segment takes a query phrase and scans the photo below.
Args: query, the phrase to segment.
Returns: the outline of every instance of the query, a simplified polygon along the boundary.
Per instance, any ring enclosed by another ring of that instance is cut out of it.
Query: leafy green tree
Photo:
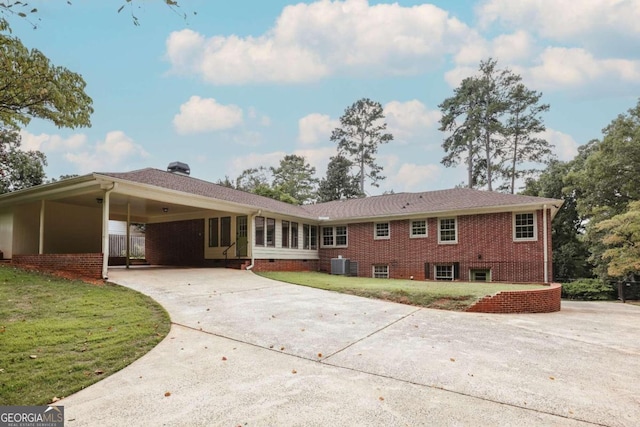
[[[255,192],[255,189],[262,186],[270,187],[271,176],[268,176],[269,170],[263,166],[256,168],[249,168],[244,170],[235,180],[235,187],[236,189],[248,192]]]
[[[19,39],[8,34],[10,30],[7,22],[0,18],[0,125],[7,127],[17,128],[21,125],[27,125],[33,117],[51,121],[57,126],[71,128],[90,126],[90,116],[93,112],[92,100],[84,91],[86,84],[80,75],[72,72],[63,67],[54,66],[44,54],[37,50],[25,47]]]
[[[45,155],[39,151],[24,151],[20,149],[21,145],[21,139],[18,132],[12,129],[0,129],[0,194],[23,189],[43,183],[45,178],[44,166],[47,164]]]
[[[590,261],[594,264],[596,272],[601,279],[608,279],[608,260],[603,256],[608,247],[603,243],[605,231],[597,226],[600,222],[611,219],[617,215],[626,213],[630,202],[640,200],[640,187],[637,180],[640,175],[640,100],[637,105],[615,119],[604,129],[602,139],[591,141],[584,151],[584,157],[580,159],[581,167],[575,169],[569,176],[569,183],[577,193],[577,208],[580,215],[587,221],[585,238],[591,254]]]
[[[306,162],[304,156],[292,155],[286,155],[280,162],[277,168],[271,167],[270,169],[273,176],[272,186],[289,195],[296,200],[298,204],[306,204],[315,200],[316,196],[316,188],[319,181],[314,177],[316,169]]]
[[[380,103],[371,100],[366,97],[357,101],[345,110],[344,114],[340,118],[340,126],[333,130],[330,140],[338,143],[338,154],[350,160],[357,171],[355,175],[359,183],[359,190],[361,194],[365,193],[365,183],[368,179],[371,186],[379,187],[378,181],[386,178],[380,174],[383,168],[376,163],[375,156],[379,146],[393,140],[392,134],[385,132],[388,125],[384,121],[383,109]]]
[[[524,163],[546,163],[553,157],[550,144],[544,139],[537,136],[546,129],[540,114],[550,109],[549,104],[540,104],[542,93],[531,90],[521,83],[517,83],[511,89],[508,99],[508,116],[505,127],[505,136],[507,140],[507,150],[505,157],[509,162],[503,170],[503,174],[508,182],[507,187],[509,193],[514,194],[516,180],[525,178],[536,172],[531,169],[518,169],[518,166]]]
[[[561,199],[565,201],[556,215],[552,224],[552,234],[553,268],[554,280],[562,280],[592,277],[592,267],[588,261],[589,255],[588,248],[583,238],[584,234],[584,219],[578,214],[577,207],[576,192],[566,185],[568,175],[574,166],[573,162],[562,162],[554,159],[536,180],[531,178],[527,180],[523,194],[541,197]]]
[[[640,201],[634,201],[629,203],[627,211],[614,216],[610,219],[599,222],[596,227],[599,231],[603,231],[605,234],[602,241],[607,248],[603,253],[603,258],[608,261],[607,268],[607,274],[612,277],[621,279],[626,278],[631,278],[640,273]]]
[[[328,164],[326,176],[320,182],[318,190],[318,202],[326,202],[336,200],[363,197],[363,195],[360,191],[359,183],[357,179],[350,175],[350,170],[352,166],[352,162],[340,154],[331,158]]]
[[[539,105],[541,94],[527,89],[521,82],[521,77],[510,70],[497,68],[497,61],[490,58],[480,63],[478,75],[465,78],[455,90],[453,96],[445,99],[439,106],[442,113],[439,130],[450,133],[442,143],[445,154],[441,162],[446,168],[466,162],[468,176],[467,187],[474,188],[486,186],[490,191],[494,189],[494,182],[504,177],[509,183],[501,188],[513,192],[515,188],[515,179],[531,174],[529,170],[520,170],[516,167],[526,162],[536,162],[545,160],[550,151],[548,142],[535,136],[545,129],[539,114],[548,109],[548,105]]]

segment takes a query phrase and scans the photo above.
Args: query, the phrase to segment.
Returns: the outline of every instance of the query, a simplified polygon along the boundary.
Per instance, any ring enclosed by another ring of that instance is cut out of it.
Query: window
[[[265,227],[265,217],[261,217],[257,216],[259,217],[255,217],[255,245],[258,246],[264,246],[265,240],[265,233],[264,235]]]
[[[336,226],[335,229],[336,242],[336,246],[347,246],[347,226]]]
[[[425,220],[412,220],[411,222],[411,226],[410,237],[414,238],[419,237],[427,237],[428,232],[427,231],[427,221]]]
[[[298,223],[296,222],[291,222],[291,248],[298,248]]]
[[[222,217],[220,220],[220,246],[227,247],[231,245],[231,217]]]
[[[209,239],[208,246],[211,247],[219,247],[218,218],[209,218]]]
[[[373,266],[373,278],[383,278],[388,279],[389,277],[389,269],[388,265],[377,265]]]
[[[334,246],[334,228],[332,227],[322,227],[322,246]]]
[[[347,226],[326,226],[321,228],[322,236],[322,247],[330,247],[347,246]]]
[[[281,228],[282,230],[282,235],[281,239],[282,247],[284,248],[288,248],[290,239],[289,238],[290,226],[289,221],[282,220]]]
[[[471,281],[488,282],[492,281],[491,280],[491,274],[489,269],[471,269],[470,271],[470,275]]]
[[[384,222],[386,223],[375,223],[374,226],[374,239],[389,239],[390,237],[390,226],[388,222]]]
[[[303,224],[303,249],[317,249],[318,237],[318,227],[307,224]]]
[[[271,218],[267,218],[266,221],[266,246],[273,247],[275,247],[275,219]]]
[[[439,228],[439,232],[438,239],[439,243],[457,243],[457,233],[456,218],[441,218],[438,220]]]
[[[310,226],[310,249],[317,249],[318,241],[318,227],[316,226]]]
[[[514,213],[514,240],[536,240],[536,219],[534,213]]]
[[[437,265],[433,268],[435,268],[435,274],[434,276],[436,280],[453,280],[454,278],[454,270],[453,265]]]

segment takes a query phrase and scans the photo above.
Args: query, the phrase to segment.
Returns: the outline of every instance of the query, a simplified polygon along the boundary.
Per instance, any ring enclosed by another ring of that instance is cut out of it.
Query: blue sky
[[[560,160],[570,160],[580,145],[601,136],[601,129],[617,116],[636,104],[640,91],[640,4],[637,0],[437,1],[399,1],[395,3],[358,0],[303,2],[242,0],[230,1],[180,0],[181,10],[189,15],[186,21],[158,1],[137,0],[138,8],[116,12],[124,0],[74,0],[72,7],[61,0],[29,2],[40,10],[38,30],[15,18],[10,20],[14,34],[28,47],[42,50],[54,63],[81,74],[87,83],[86,92],[95,100],[91,128],[64,130],[35,119],[22,132],[24,148],[42,150],[48,157],[47,177],[98,171],[124,171],[150,167],[163,168],[176,159],[189,164],[194,177],[212,181],[228,176],[235,179],[246,167],[275,166],[285,154],[303,155],[317,170],[317,177],[324,176],[328,160],[337,150],[328,137],[346,108],[364,96],[382,103],[394,141],[380,148],[378,160],[388,178],[368,193],[435,190],[452,187],[466,179],[465,167],[445,168],[441,165],[443,134],[438,131],[439,105],[465,77],[476,72],[480,60],[492,57],[521,75],[529,88],[540,91],[552,110],[544,116],[548,138]],[[140,27],[131,24],[132,10],[140,20]]]

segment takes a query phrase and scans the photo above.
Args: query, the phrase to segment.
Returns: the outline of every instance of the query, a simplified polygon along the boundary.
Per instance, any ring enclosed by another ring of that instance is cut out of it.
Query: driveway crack
[[[366,339],[380,332],[401,321],[423,309],[418,308],[388,324],[355,341],[336,351],[323,358],[320,362],[323,363],[328,359],[341,352]]]

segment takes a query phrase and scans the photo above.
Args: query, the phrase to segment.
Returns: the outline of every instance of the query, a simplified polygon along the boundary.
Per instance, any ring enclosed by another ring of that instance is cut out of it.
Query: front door
[[[248,216],[236,216],[236,257],[246,257],[248,253]]]

